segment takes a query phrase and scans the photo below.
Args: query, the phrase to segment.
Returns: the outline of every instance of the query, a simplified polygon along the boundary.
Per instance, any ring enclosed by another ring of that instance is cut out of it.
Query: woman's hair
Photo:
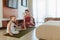
[[[10,20],[12,17],[17,17],[15,15],[11,15],[13,16],[10,16]]]
[[[27,8],[25,11],[29,12],[29,10]]]

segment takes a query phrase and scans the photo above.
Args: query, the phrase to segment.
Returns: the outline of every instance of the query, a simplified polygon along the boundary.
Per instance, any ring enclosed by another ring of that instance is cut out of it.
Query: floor
[[[24,36],[20,38],[16,38],[4,36],[3,34],[7,33],[6,32],[5,28],[4,30],[0,30],[0,40],[38,40],[36,37],[35,31],[36,32],[35,30],[37,29],[35,29]]]
[[[6,29],[2,30],[0,28],[0,40],[38,40],[38,38],[36,36],[36,27],[34,30],[30,32],[23,36],[24,37],[18,38],[9,37],[2,35],[6,33]],[[42,24],[37,24],[36,26],[38,27],[38,26]]]

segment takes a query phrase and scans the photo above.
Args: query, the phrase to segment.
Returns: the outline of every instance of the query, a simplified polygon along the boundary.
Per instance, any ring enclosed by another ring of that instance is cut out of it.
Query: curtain
[[[45,21],[43,20],[47,17],[58,18],[60,18],[60,0],[33,0],[33,14],[36,22],[41,22],[41,23]]]

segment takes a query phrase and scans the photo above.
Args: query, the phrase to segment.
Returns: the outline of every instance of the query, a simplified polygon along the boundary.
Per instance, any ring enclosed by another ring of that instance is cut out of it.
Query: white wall
[[[21,6],[21,0],[19,0],[18,5],[18,17],[19,19],[23,19],[23,15],[25,14],[23,14],[26,8],[27,9],[28,8],[33,16],[33,0],[27,0],[27,7],[25,7]]]
[[[26,8],[27,10],[27,7],[21,6],[21,0],[19,0],[18,3],[18,17],[19,19],[23,19],[23,14],[24,12]]]
[[[2,13],[3,15],[2,10],[2,0],[0,0],[0,27],[2,27]]]
[[[25,10],[25,9],[29,8],[30,12],[32,12],[32,0],[28,0],[28,4],[27,2],[28,6],[27,4],[28,7],[25,7],[21,6],[21,0],[18,0],[18,19],[23,19],[23,14]],[[7,18],[3,18],[3,6],[2,1],[4,0],[0,0],[0,27],[2,27],[2,20],[9,20]]]

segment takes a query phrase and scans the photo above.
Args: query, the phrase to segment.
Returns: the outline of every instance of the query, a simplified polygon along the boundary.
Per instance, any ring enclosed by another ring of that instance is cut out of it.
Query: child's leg
[[[12,36],[13,34],[14,33],[8,32],[6,33]]]
[[[15,34],[18,34],[20,32],[18,31],[15,31],[11,33]]]

